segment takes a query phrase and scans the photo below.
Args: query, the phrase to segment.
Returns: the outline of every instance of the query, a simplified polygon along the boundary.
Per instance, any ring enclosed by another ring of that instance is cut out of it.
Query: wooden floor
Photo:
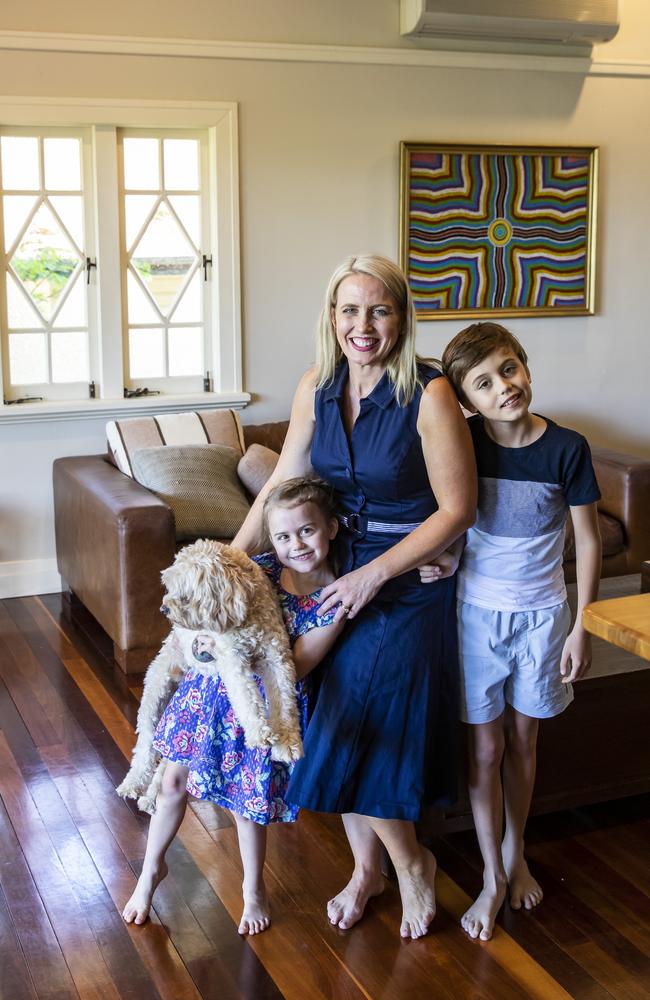
[[[266,934],[245,941],[237,933],[241,873],[234,830],[225,814],[206,804],[193,805],[170,852],[170,875],[157,892],[154,918],[140,929],[124,925],[119,912],[134,886],[144,853],[147,819],[114,795],[132,746],[139,688],[128,688],[111,663],[109,647],[100,633],[89,639],[62,619],[60,595],[0,601],[0,994],[5,1000],[84,998],[231,998],[307,1000],[311,998],[406,1000],[425,998],[614,998],[633,1000],[650,997],[650,796],[541,818],[530,823],[530,859],[547,895],[541,907],[532,915],[504,910],[494,941],[482,944],[468,940],[457,924],[459,916],[480,883],[480,866],[473,834],[449,835],[433,844],[439,860],[439,912],[430,937],[416,942],[399,941],[399,900],[393,883],[370,906],[365,920],[356,929],[343,933],[327,924],[323,903],[342,885],[349,870],[349,859],[338,819],[303,813],[295,826],[270,829],[267,878],[273,901],[273,926]]]

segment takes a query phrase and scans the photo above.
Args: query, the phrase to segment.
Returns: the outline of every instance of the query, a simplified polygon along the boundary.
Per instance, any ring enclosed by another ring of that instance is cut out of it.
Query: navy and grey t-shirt
[[[511,448],[498,445],[487,434],[482,416],[476,415],[469,420],[475,451],[479,481],[478,513],[475,525],[469,530],[458,579],[458,597],[465,602],[497,610],[534,610],[553,606],[565,601],[566,593],[562,565],[565,528],[569,507],[590,504],[600,498],[588,444],[583,436],[546,418],[547,427],[539,439],[526,447]]]

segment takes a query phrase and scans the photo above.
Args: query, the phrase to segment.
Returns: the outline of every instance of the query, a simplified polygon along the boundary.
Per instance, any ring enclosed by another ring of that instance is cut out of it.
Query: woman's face
[[[395,301],[381,280],[366,274],[352,274],[342,280],[338,287],[336,301],[331,313],[331,317],[339,346],[350,364],[365,367],[385,367],[388,359],[402,333],[403,318]]]

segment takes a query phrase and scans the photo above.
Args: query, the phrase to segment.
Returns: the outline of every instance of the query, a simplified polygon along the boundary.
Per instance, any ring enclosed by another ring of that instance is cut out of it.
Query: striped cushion
[[[177,539],[193,539],[200,537],[230,539],[235,535],[249,511],[249,504],[237,475],[237,465],[240,458],[239,450],[221,445],[203,445],[159,446],[135,450],[131,455],[131,463],[135,479],[166,502],[175,515]]]
[[[138,449],[174,445],[221,444],[236,450],[240,458],[245,450],[243,434],[238,412],[228,409],[216,409],[198,412],[194,411],[124,419],[109,422],[106,427],[108,443],[116,465],[125,474],[133,478],[132,455]]]

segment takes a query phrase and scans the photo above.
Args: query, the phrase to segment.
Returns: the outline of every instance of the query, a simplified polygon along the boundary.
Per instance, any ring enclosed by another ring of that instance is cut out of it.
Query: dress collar
[[[381,378],[370,394],[363,399],[378,406],[382,409],[387,409],[395,399],[393,388],[388,373],[384,372]],[[344,361],[337,366],[331,383],[326,386],[323,392],[323,400],[328,401],[341,399],[349,376],[348,364]]]

